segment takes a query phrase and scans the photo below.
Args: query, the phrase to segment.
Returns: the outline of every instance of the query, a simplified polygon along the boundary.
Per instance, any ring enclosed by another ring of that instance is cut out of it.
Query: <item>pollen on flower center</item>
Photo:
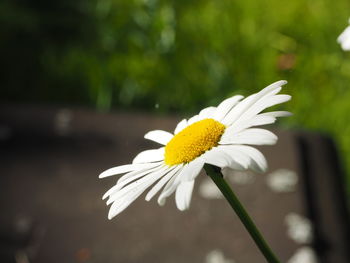
[[[190,125],[173,137],[168,143],[165,148],[165,163],[169,165],[173,165],[183,163],[188,163],[212,148],[213,147],[217,146],[220,139],[225,130],[226,126],[219,122],[213,119],[205,119]]]

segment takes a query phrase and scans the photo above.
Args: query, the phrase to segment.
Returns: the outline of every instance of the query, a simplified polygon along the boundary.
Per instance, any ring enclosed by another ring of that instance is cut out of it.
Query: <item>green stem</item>
[[[220,190],[240,219],[255,242],[258,247],[269,263],[280,263],[280,262],[269,247],[252,220],[236,196],[224,179],[219,168],[208,164],[205,164],[204,168],[208,176],[212,177],[211,178]]]

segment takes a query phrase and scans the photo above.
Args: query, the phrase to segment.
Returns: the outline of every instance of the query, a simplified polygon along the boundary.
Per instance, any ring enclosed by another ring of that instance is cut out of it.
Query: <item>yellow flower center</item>
[[[168,143],[165,148],[165,163],[168,165],[173,165],[183,163],[188,163],[212,148],[213,147],[217,146],[220,139],[225,130],[226,126],[219,122],[213,119],[205,119],[192,124],[184,129],[172,138]]]

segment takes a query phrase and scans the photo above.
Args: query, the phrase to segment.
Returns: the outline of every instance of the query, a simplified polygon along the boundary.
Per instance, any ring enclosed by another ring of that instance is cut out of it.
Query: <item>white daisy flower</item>
[[[292,96],[277,94],[287,82],[282,80],[274,83],[259,92],[244,99],[239,95],[226,99],[216,107],[209,107],[204,109],[198,114],[187,120],[185,119],[178,123],[173,134],[162,130],[149,131],[144,137],[164,146],[160,148],[143,151],[136,156],[131,164],[114,167],[107,170],[100,174],[100,178],[121,174],[124,174],[110,190],[105,193],[103,199],[108,198],[107,205],[111,205],[108,218],[111,219],[125,209],[148,188],[152,186],[145,198],[148,202],[162,189],[158,199],[159,205],[164,205],[166,198],[175,192],[176,205],[180,211],[189,208],[195,179],[202,169],[205,163],[228,169],[242,170],[251,169],[260,173],[267,169],[267,161],[261,152],[249,145],[271,145],[276,143],[278,137],[268,130],[252,127],[274,123],[277,117],[290,116],[290,112],[282,111],[277,111],[261,113],[264,109],[290,100]]]
[[[341,46],[344,51],[350,51],[350,24],[340,35],[337,40],[337,41]],[[349,25],[350,23],[350,18],[349,20]]]

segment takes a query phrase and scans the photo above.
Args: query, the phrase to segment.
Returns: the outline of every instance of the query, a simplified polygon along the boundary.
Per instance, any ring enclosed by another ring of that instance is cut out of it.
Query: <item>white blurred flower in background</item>
[[[340,35],[337,40],[337,41],[341,46],[344,51],[350,51],[350,24]],[[349,25],[350,23],[350,17],[349,19]]]

